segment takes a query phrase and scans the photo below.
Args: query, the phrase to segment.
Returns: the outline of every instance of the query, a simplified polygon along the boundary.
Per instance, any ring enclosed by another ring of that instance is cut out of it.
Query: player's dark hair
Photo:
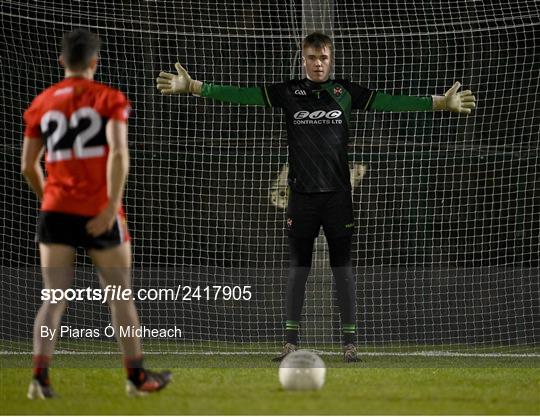
[[[318,32],[314,32],[305,37],[302,43],[302,50],[307,47],[313,47],[317,49],[327,47],[333,52],[333,43],[330,37],[322,33]]]
[[[92,58],[99,52],[100,46],[100,40],[98,36],[84,29],[76,29],[65,34],[62,40],[62,53],[65,66],[72,70],[84,70],[89,66]]]

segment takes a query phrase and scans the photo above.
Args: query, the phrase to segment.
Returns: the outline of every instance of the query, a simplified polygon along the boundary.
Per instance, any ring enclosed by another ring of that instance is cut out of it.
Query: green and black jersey
[[[392,96],[372,90],[346,80],[329,80],[324,83],[315,83],[306,78],[251,88],[225,86],[203,83],[202,96],[224,101],[240,104],[264,105],[283,109],[286,123],[289,153],[289,184],[292,190],[301,193],[314,193],[350,190],[350,174],[347,153],[348,149],[350,113],[354,109],[365,111],[373,110],[390,111],[413,111],[432,110],[432,97]]]

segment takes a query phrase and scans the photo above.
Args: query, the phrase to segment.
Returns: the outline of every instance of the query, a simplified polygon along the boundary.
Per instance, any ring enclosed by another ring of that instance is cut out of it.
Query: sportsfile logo
[[[300,125],[309,124],[342,124],[340,117],[342,115],[342,111],[338,110],[332,110],[328,111],[320,110],[316,110],[311,112],[304,110],[296,112],[293,116],[294,120],[294,124]]]

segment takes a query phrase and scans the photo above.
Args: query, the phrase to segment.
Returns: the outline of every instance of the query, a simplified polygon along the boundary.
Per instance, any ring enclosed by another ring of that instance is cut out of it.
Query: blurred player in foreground
[[[41,202],[37,236],[39,247],[44,288],[66,290],[72,285],[76,250],[78,246],[84,247],[97,268],[101,286],[114,285],[123,289],[131,289],[131,249],[122,200],[129,164],[127,141],[127,121],[131,105],[122,92],[92,80],[97,68],[100,41],[96,35],[79,28],[63,36],[60,62],[65,69],[65,79],[38,95],[24,114],[25,128],[22,156],[22,173]],[[129,396],[141,396],[164,388],[172,378],[168,371],[158,373],[144,369],[140,337],[120,337],[119,328],[139,328],[140,324],[134,301],[130,300],[109,300],[113,326],[122,352],[127,373],[126,392]],[[43,302],[35,319],[33,339],[33,378],[28,391],[28,397],[45,399],[56,396],[49,381],[49,366],[57,338],[59,325],[66,306],[66,300],[57,303]],[[39,162],[46,147],[46,182]],[[56,330],[53,337],[42,337],[41,328]]]
[[[249,88],[219,85],[193,80],[180,64],[176,64],[177,74],[161,72],[157,80],[157,88],[164,94],[190,94],[238,104],[278,107],[284,109],[289,151],[289,172],[288,181],[291,192],[289,198],[286,225],[289,240],[290,264],[287,288],[285,341],[282,352],[275,360],[281,360],[290,352],[297,350],[300,318],[305,295],[305,287],[311,265],[314,241],[322,224],[328,244],[330,262],[334,277],[341,317],[344,361],[352,363],[359,360],[356,344],[356,284],[351,261],[351,248],[354,223],[348,154],[349,128],[351,110],[372,111],[427,111],[444,110],[468,115],[475,106],[475,98],[470,91],[458,92],[460,85],[457,81],[443,96],[415,97],[405,96],[393,96],[372,90],[343,79],[330,79],[333,62],[333,44],[329,37],[320,33],[313,33],[304,39],[302,45],[302,59],[307,78]]]

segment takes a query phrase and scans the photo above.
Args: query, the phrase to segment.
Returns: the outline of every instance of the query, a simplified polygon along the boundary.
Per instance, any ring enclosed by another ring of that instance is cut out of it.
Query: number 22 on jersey
[[[82,107],[75,111],[68,120],[65,114],[57,110],[50,110],[43,115],[40,122],[40,127],[46,142],[48,162],[54,162],[72,159],[83,159],[99,157],[105,155],[105,145],[88,146],[88,143],[93,139],[99,136],[102,132],[103,123],[100,114],[94,109],[90,107]]]

